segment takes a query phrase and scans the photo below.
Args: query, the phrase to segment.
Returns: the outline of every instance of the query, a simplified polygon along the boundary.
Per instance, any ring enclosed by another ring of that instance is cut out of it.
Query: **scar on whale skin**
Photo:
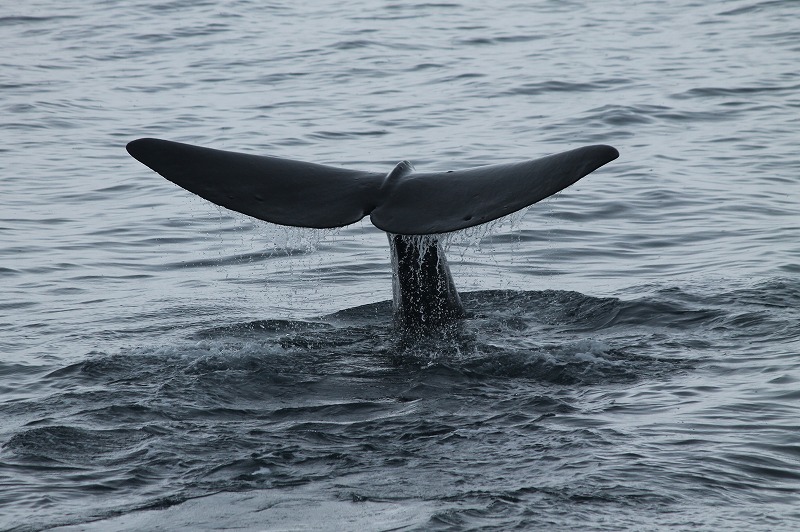
[[[618,150],[606,145],[587,146],[533,160],[441,172],[417,172],[408,161],[399,162],[389,174],[353,170],[268,156],[261,156],[218,150],[158,139],[144,138],[130,142],[126,149],[133,157],[175,184],[218,205],[268,222],[295,227],[326,228],[346,226],[368,216],[373,224],[387,233],[391,251],[394,319],[399,326],[411,328],[437,327],[463,318],[465,314],[440,242],[436,235],[476,226],[515,212],[552,195],[618,157]]]

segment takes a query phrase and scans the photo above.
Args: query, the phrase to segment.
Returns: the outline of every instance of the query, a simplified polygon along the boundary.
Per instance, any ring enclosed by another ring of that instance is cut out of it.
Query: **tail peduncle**
[[[393,306],[395,323],[401,327],[414,329],[425,328],[434,328],[465,317],[465,312],[450,272],[446,258],[438,237],[431,235],[403,235],[387,234],[390,244],[393,273]]]

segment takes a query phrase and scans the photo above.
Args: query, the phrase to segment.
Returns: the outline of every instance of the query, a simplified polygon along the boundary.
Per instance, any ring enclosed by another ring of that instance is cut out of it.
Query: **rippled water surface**
[[[0,9],[0,111],[0,530],[316,529],[320,530],[693,529],[795,530],[800,524],[800,182],[799,4],[791,0],[695,2],[377,2],[144,1],[60,3],[38,0]],[[390,266],[386,236],[366,221],[334,231],[285,229],[216,208],[171,184],[126,155],[125,143],[146,136],[359,169],[387,171],[404,158],[421,170],[443,170],[527,159],[599,142],[620,150],[620,159],[510,221],[447,237],[448,256],[470,318],[434,334],[402,334],[392,327]]]

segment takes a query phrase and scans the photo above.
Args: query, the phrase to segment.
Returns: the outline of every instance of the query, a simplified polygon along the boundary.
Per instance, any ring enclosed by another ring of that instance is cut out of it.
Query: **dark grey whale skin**
[[[131,141],[126,148],[132,156],[170,181],[220,206],[266,221],[283,225],[316,228],[342,227],[369,215],[374,225],[388,233],[393,267],[394,314],[396,324],[411,329],[436,327],[466,317],[439,240],[434,235],[472,227],[512,213],[552,195],[618,157],[618,150],[608,145],[587,146],[532,160],[442,172],[415,172],[411,163],[402,160],[390,173],[360,171],[275,157],[253,155],[207,148],[165,140],[146,138]]]
[[[464,318],[466,314],[454,282],[442,247],[438,239],[434,237],[419,238],[389,234],[393,275],[393,312],[395,324],[400,327],[411,330],[430,329]]]

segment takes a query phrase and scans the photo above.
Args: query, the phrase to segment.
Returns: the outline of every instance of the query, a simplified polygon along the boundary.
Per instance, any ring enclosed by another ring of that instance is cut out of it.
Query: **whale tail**
[[[251,155],[206,148],[171,141],[144,138],[130,142],[126,148],[132,156],[170,181],[220,206],[266,221],[282,225],[318,228],[328,228],[349,225],[368,215],[375,226],[389,233],[407,235],[435,234],[454,231],[478,225],[512,213],[548,197],[618,157],[617,149],[603,145],[588,146],[529,161],[442,172],[415,172],[410,164],[404,161],[388,174],[353,170],[274,157]]]
[[[132,156],[174,183],[216,204],[265,221],[284,225],[317,228],[348,226],[368,215],[374,225],[388,233],[392,258],[395,320],[401,326],[416,330],[440,326],[466,316],[443,251],[436,236],[428,236],[472,227],[512,213],[550,196],[619,156],[617,149],[603,145],[588,146],[534,160],[444,172],[415,172],[410,163],[402,161],[389,174],[351,170],[272,157],[241,154],[155,139],[139,139],[129,143],[126,148]]]

